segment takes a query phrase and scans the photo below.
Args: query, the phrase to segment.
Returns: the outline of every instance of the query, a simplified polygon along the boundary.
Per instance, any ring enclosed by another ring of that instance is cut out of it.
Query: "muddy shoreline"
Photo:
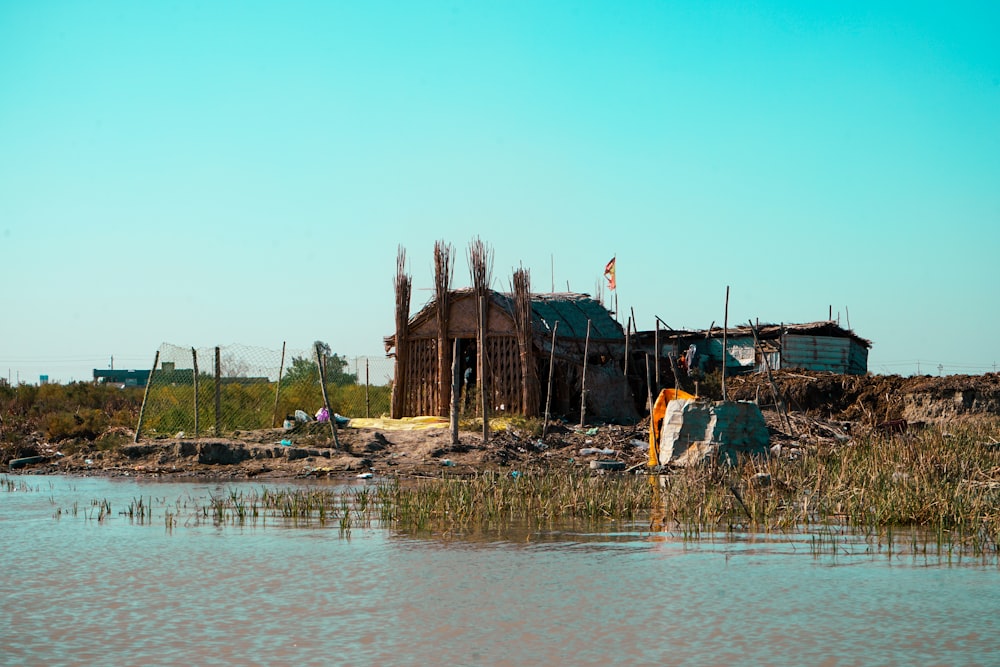
[[[141,439],[136,445],[133,431],[122,426],[110,429],[93,440],[48,441],[43,432],[17,434],[18,453],[1,462],[10,474],[53,474],[226,479],[269,479],[348,478],[363,475],[407,477],[470,474],[490,470],[539,470],[589,468],[592,460],[621,461],[628,470],[640,470],[648,459],[648,419],[633,425],[576,425],[555,419],[543,441],[539,434],[540,422],[493,431],[485,444],[480,429],[460,431],[458,444],[452,444],[449,429],[398,430],[347,427],[339,430],[340,447],[334,447],[327,424],[305,423],[289,431],[280,428],[236,432],[227,438],[191,438],[182,433]],[[729,398],[759,402],[767,421],[772,441],[787,455],[824,444],[843,445],[860,436],[883,430],[946,429],[950,422],[1000,415],[1000,374],[937,377],[857,376],[781,371],[774,374],[774,389],[763,374],[745,375],[729,379]],[[793,430],[773,406],[774,390],[783,396],[790,410]],[[10,464],[34,457],[42,458],[15,465]]]
[[[484,445],[481,433],[460,432],[459,444],[452,444],[450,433],[444,429],[408,431],[344,428],[339,431],[340,448],[331,443],[316,443],[314,434],[298,435],[278,429],[243,432],[231,438],[161,438],[104,449],[85,447],[71,454],[63,454],[57,446],[41,443],[35,448],[44,459],[9,471],[13,474],[52,474],[215,479],[269,479],[350,478],[368,474],[381,477],[407,477],[472,474],[491,469],[530,471],[574,466],[589,467],[591,460],[606,459],[625,462],[626,466],[640,466],[648,459],[645,428],[612,425],[579,429],[557,424],[543,441],[537,436],[515,430],[496,431]]]

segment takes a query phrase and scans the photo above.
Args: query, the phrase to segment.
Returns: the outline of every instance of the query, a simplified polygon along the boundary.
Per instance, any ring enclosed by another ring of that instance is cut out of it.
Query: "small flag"
[[[616,290],[616,257],[613,257],[606,265],[604,271],[604,276],[608,281],[608,286],[610,290]]]

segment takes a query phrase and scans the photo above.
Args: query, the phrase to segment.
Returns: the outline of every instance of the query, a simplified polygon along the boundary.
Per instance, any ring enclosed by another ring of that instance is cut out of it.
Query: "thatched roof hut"
[[[448,415],[447,402],[442,399],[451,389],[443,386],[442,363],[450,367],[452,351],[458,350],[464,405],[472,406],[471,393],[485,389],[492,414],[540,415],[544,408],[555,329],[551,413],[577,419],[580,413],[584,360],[586,356],[587,415],[602,420],[632,420],[637,418],[621,367],[626,339],[622,327],[601,304],[583,293],[532,294],[524,299],[527,309],[519,304],[519,295],[488,290],[483,304],[478,304],[473,288],[450,290],[444,319],[436,298],[409,319],[404,332],[385,338],[387,354],[398,357],[397,339],[405,341],[405,364],[398,364],[394,387],[400,397],[398,417],[431,414]],[[478,340],[480,308],[486,312],[482,343]]]

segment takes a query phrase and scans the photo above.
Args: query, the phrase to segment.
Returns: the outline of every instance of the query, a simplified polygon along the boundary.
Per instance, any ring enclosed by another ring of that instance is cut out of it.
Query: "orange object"
[[[658,454],[662,425],[669,401],[680,399],[694,399],[698,397],[684,391],[670,388],[672,389],[662,389],[654,404],[650,417],[649,440],[649,466],[659,465],[659,459]]]

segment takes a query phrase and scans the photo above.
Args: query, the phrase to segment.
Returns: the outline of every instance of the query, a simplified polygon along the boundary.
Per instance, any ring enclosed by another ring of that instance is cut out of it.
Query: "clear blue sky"
[[[117,367],[148,368],[161,341],[196,347],[235,343],[277,348],[325,340],[342,355],[378,355],[392,327],[396,245],[408,249],[416,310],[431,297],[433,241],[443,238],[456,246],[456,286],[468,285],[467,246],[477,235],[493,246],[495,287],[504,289],[518,264],[530,269],[534,288],[594,292],[606,261],[617,255],[620,310],[634,309],[641,329],[653,328],[656,314],[673,327],[703,328],[722,321],[726,285],[731,286],[730,323],[825,320],[829,309],[874,343],[868,364],[874,372],[964,372],[983,372],[1000,362],[1000,277],[1000,6],[991,3],[755,2],[35,2],[11,0],[0,4],[0,372],[34,382],[42,372],[56,380],[87,379],[115,355]]]

